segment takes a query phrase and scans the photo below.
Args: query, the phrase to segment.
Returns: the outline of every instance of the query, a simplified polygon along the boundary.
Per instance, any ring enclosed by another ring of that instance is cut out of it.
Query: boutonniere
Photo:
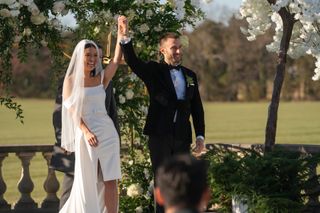
[[[194,82],[193,78],[189,76],[186,76],[187,87],[194,86],[195,85]]]

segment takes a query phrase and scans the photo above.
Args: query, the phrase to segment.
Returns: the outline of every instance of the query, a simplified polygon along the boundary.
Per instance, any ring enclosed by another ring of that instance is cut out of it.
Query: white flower
[[[20,10],[11,10],[10,13],[12,17],[16,17],[20,14]]]
[[[8,5],[10,9],[14,9],[19,10],[21,5],[19,2],[14,2],[14,4]]]
[[[135,209],[136,213],[142,213],[143,212],[143,208],[140,206]]]
[[[17,1],[15,0],[2,0],[1,2],[0,0],[0,4],[5,4],[9,6],[10,5],[15,3]]]
[[[126,102],[126,98],[121,94],[119,96],[119,102],[120,104],[124,104]]]
[[[134,197],[138,196],[142,194],[143,190],[140,185],[141,184],[133,184],[129,186],[127,190],[127,195],[130,197]]]
[[[23,5],[28,7],[28,6],[32,5],[30,4],[33,3],[33,0],[19,0],[19,3]]]
[[[59,14],[65,9],[65,5],[63,1],[58,1],[54,2],[52,10],[55,14]]]
[[[145,168],[143,172],[144,172],[146,179],[149,179],[150,175],[149,172],[147,168]]]
[[[123,116],[125,114],[123,110],[122,109],[118,109],[118,111],[117,111],[119,116]]]
[[[131,100],[133,98],[134,94],[134,92],[130,89],[128,90],[127,90],[125,94],[126,98],[126,99]]]
[[[159,25],[155,27],[154,30],[154,31],[159,32],[163,30],[163,28]]]
[[[127,163],[130,165],[133,165],[133,160],[131,160]]]
[[[100,32],[100,27],[98,26],[97,25],[94,29],[94,33],[97,34]]]
[[[47,47],[48,42],[43,39],[43,40],[40,41],[40,42],[43,47]]]
[[[26,36],[30,36],[32,32],[30,28],[26,27],[25,29],[24,27],[23,35]]]
[[[149,8],[146,12],[146,16],[149,20],[152,15],[153,15],[153,11],[150,9]]]
[[[35,16],[39,14],[40,12],[40,11],[35,3],[32,2],[28,7],[28,11],[32,13],[31,14]]]
[[[140,33],[144,33],[148,32],[150,28],[149,27],[148,25],[144,23],[145,24],[142,24],[139,28]]]
[[[138,79],[136,74],[132,72],[131,72],[129,76],[130,80],[133,81],[137,80]]]
[[[39,13],[41,14],[34,16],[32,15],[30,19],[31,19],[31,22],[36,25],[39,25],[45,22],[47,18],[45,17],[43,13]]]
[[[10,17],[11,15],[11,14],[9,10],[5,8],[4,8],[0,10],[0,16],[5,17]]]
[[[107,3],[109,1],[107,0],[101,0],[102,3]]]
[[[22,37],[17,35],[14,37],[14,43],[19,43],[21,41]]]

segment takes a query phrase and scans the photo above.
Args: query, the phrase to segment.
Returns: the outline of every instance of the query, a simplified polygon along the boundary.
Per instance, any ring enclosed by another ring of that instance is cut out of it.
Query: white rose
[[[147,180],[150,176],[149,172],[147,168],[146,169],[145,167],[144,172],[146,178]]]
[[[153,15],[153,11],[149,9],[146,11],[146,17],[149,18]]]
[[[100,27],[96,26],[94,29],[94,33],[97,34],[100,32]]]
[[[40,41],[40,42],[43,47],[47,47],[48,42],[43,39],[43,40]]]
[[[52,11],[57,14],[61,13],[65,8],[65,5],[63,1],[56,1],[58,2],[54,2],[53,6]]]
[[[127,163],[130,165],[133,165],[133,160],[131,160]]]
[[[119,96],[119,102],[120,104],[124,104],[126,102],[126,98],[121,94]]]
[[[36,16],[36,14],[37,16],[40,12],[36,4],[32,3],[31,3],[29,7],[28,5],[28,11],[32,13],[32,15]]]
[[[24,28],[23,35],[26,36],[30,36],[32,32],[30,28],[26,27],[28,28]]]
[[[127,195],[130,197],[134,197],[138,196],[142,194],[143,190],[139,184],[133,184],[129,186],[127,190]]]
[[[33,1],[34,0],[19,0],[19,3],[23,5],[28,7],[29,6],[30,6]]]
[[[10,11],[8,9],[4,8],[5,9],[1,9],[0,12],[0,16],[5,17],[10,17],[11,15]]]
[[[43,13],[39,13],[41,14],[34,16],[32,15],[30,19],[31,19],[31,22],[36,25],[39,25],[45,22],[47,18],[45,17]]]
[[[144,33],[148,31],[149,31],[150,28],[149,28],[147,24],[143,23],[145,24],[143,24],[139,27],[139,31],[142,33]]]
[[[121,109],[118,110],[118,115],[121,116],[125,115],[124,114],[124,111]]]
[[[126,99],[131,100],[133,98],[134,94],[134,92],[130,89],[128,90],[127,90],[125,94],[126,98]]]
[[[136,213],[142,213],[143,212],[143,208],[140,206],[135,209]]]
[[[8,5],[8,6],[15,3],[17,1],[15,0],[4,0],[0,3],[4,4]]]
[[[17,35],[14,37],[14,43],[19,43],[21,41],[22,37]]]
[[[10,13],[12,17],[17,17],[20,13],[20,11],[18,10],[11,10]]]
[[[21,4],[19,2],[15,2],[14,4],[9,5],[9,8],[12,9],[18,9],[19,10]]]

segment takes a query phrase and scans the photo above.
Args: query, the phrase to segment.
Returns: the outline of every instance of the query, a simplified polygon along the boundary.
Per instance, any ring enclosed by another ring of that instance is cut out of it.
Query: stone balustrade
[[[34,186],[29,169],[30,163],[32,163],[32,159],[36,153],[42,153],[44,160],[49,164],[51,158],[51,154],[53,146],[51,145],[14,145],[10,146],[2,145],[0,148],[0,213],[58,213],[59,199],[57,196],[57,192],[59,188],[59,183],[57,177],[56,179],[55,171],[47,167],[47,176],[44,182],[44,189],[47,195],[39,205],[35,202],[31,196]],[[20,197],[14,205],[9,203],[4,199],[4,195],[7,191],[7,187],[2,175],[2,163],[9,153],[15,153],[21,162],[21,177],[18,183],[18,188],[20,195]],[[318,180],[316,177],[317,173],[316,169],[318,165],[313,165],[312,172],[309,177],[314,180],[314,185],[317,186],[313,188],[312,192],[307,192],[309,195],[308,204],[312,210],[310,212],[314,212],[313,210],[316,209],[315,213],[320,211],[320,205],[319,201],[320,187]],[[289,151],[297,151],[310,154],[320,153],[320,145],[303,145],[281,144],[282,145],[275,145],[283,147]],[[215,144],[215,146],[223,146],[232,150],[253,148],[254,149],[263,150],[263,145],[259,144]],[[207,148],[210,149],[210,144],[207,144]]]
[[[50,161],[53,145],[9,145],[11,146],[2,145],[0,148],[0,212],[21,213],[54,213],[58,212],[59,200],[57,196],[57,192],[59,188],[59,183],[55,175],[55,171],[47,167],[48,172],[43,186],[46,193],[46,197],[43,200],[40,206],[35,202],[31,196],[31,192],[32,192],[34,188],[34,184],[31,177],[29,168],[33,158],[37,152],[41,152],[48,166]],[[4,195],[7,189],[6,184],[3,178],[2,173],[2,164],[3,160],[7,157],[9,153],[15,153],[18,158],[20,159],[22,172],[21,173],[21,177],[18,183],[18,189],[20,193],[20,197],[14,205],[10,204],[4,199]]]

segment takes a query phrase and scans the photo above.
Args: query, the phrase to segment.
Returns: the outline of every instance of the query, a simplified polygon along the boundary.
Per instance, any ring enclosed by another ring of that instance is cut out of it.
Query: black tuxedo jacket
[[[175,138],[185,140],[192,142],[192,134],[190,120],[190,114],[192,117],[196,136],[200,135],[205,136],[204,112],[203,107],[199,93],[197,78],[195,73],[185,67],[181,66],[181,70],[186,81],[186,95],[185,100],[177,100],[175,89],[170,74],[170,66],[164,63],[159,63],[154,61],[144,62],[137,57],[134,51],[131,41],[125,44],[121,44],[125,60],[134,73],[144,82],[148,90],[150,98],[150,103],[148,113],[144,130],[144,134],[149,135],[161,136],[174,134]],[[177,112],[176,122],[174,124],[174,117],[176,110]]]

